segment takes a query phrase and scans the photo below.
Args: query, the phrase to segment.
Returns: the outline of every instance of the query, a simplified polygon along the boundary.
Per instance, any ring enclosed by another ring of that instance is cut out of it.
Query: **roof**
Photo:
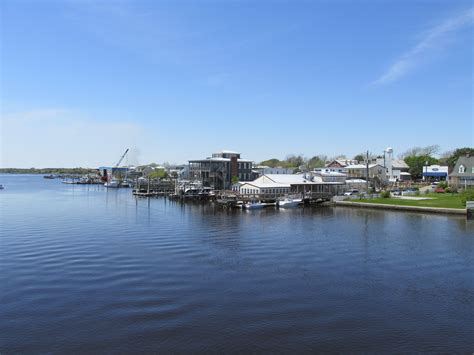
[[[461,156],[456,163],[456,164],[450,176],[457,177],[464,177],[468,176],[470,177],[474,177],[474,156]],[[465,173],[459,173],[459,168],[462,164],[463,165],[465,169]]]
[[[207,162],[211,161],[220,162],[218,161],[230,162],[231,160],[231,158],[213,157],[209,157],[205,159],[189,160],[189,162]],[[238,162],[254,162],[251,160],[241,159],[237,159]]]
[[[400,159],[393,159],[392,162],[392,168],[397,169],[408,169],[409,167],[405,162],[404,160]]]
[[[346,166],[346,169],[366,169],[366,165],[364,164],[353,164],[355,165],[350,165]],[[383,166],[379,164],[369,164],[369,169],[373,168],[374,167],[379,166],[383,168]]]
[[[272,186],[283,185],[288,186],[292,185],[307,184],[342,184],[339,182],[324,182],[321,176],[306,177],[306,174],[266,174],[249,183],[254,184],[256,183],[261,184],[272,184]]]
[[[246,182],[240,185],[241,188],[246,185],[255,186],[253,187],[262,188],[289,188],[290,186],[290,184],[283,184],[275,183],[261,182],[254,181],[250,182]]]

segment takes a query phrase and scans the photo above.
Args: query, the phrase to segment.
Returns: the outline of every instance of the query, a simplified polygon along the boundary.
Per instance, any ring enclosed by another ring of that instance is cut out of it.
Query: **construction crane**
[[[116,168],[119,167],[125,157],[129,150],[128,148],[127,148],[119,160],[115,166]]]

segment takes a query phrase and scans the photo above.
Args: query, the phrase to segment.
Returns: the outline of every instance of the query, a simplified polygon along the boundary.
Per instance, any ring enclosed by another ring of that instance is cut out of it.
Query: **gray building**
[[[467,155],[465,156],[460,156],[453,170],[449,176],[449,181],[450,185],[456,187],[461,188],[465,188],[474,187],[474,157]]]
[[[237,179],[240,181],[250,181],[253,179],[252,172],[253,161],[249,160],[241,159],[240,154],[241,153],[225,150],[220,152],[212,154],[212,156],[205,159],[189,161],[189,173],[190,179],[198,180],[202,182],[203,186],[209,186],[219,190],[220,189],[230,189],[233,180]]]

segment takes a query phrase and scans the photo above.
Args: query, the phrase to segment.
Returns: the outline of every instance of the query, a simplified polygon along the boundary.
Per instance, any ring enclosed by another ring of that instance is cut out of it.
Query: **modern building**
[[[250,160],[241,159],[241,153],[224,150],[223,151],[211,154],[213,155],[205,159],[189,161],[189,178],[192,180],[197,180],[201,181],[203,186],[208,187],[212,187],[219,190],[231,188],[233,180],[244,181],[249,181],[253,179],[252,170],[253,162]]]
[[[449,176],[449,181],[450,185],[459,188],[465,188],[474,187],[474,156],[466,155],[459,158],[453,170]]]
[[[431,166],[427,166],[423,168],[423,180],[428,181],[447,181],[448,179],[448,166],[432,165]]]

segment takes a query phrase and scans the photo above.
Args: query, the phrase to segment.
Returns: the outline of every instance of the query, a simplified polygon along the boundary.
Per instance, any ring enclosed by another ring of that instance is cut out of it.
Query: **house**
[[[252,181],[252,170],[253,162],[250,160],[241,159],[241,153],[224,150],[223,151],[211,154],[212,156],[205,159],[189,161],[189,178],[196,180],[201,181],[203,186],[207,187],[210,186],[216,189],[227,189],[231,188],[233,179],[237,178],[240,181]]]
[[[341,159],[337,159],[328,163],[325,167],[327,168],[331,171],[343,173],[347,172],[346,171],[346,167],[350,165],[354,165],[360,163],[356,160]]]
[[[368,164],[368,178],[373,181],[379,184],[387,183],[387,175],[386,168],[379,164]],[[348,165],[346,168],[347,176],[349,179],[360,178],[367,179],[367,166],[364,164],[355,164],[353,165]]]
[[[449,182],[451,186],[459,188],[465,188],[474,187],[474,156],[467,155],[459,157],[453,170],[449,176]]]
[[[393,159],[393,154],[389,154],[385,157],[381,158],[376,158],[375,163],[380,165],[386,167],[387,179],[391,182],[404,181],[411,180],[411,175],[408,173],[409,167],[404,160],[400,159]]]
[[[432,165],[428,166],[426,166],[423,170],[423,180],[428,181],[447,181],[448,179],[448,166]]]

